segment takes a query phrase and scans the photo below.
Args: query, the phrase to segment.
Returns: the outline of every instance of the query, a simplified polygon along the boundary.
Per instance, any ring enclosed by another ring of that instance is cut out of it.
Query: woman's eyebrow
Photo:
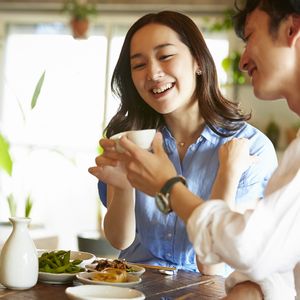
[[[165,44],[156,45],[158,46],[154,47],[155,52],[156,51],[162,48],[170,46],[175,46],[174,44],[170,43],[163,43]],[[141,53],[137,53],[132,55],[131,54],[130,59],[134,59],[142,56],[142,54]]]

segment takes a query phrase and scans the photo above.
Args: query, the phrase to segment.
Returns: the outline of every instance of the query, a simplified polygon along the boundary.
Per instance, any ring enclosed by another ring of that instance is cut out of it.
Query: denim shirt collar
[[[168,128],[166,126],[162,127],[161,132],[163,136],[164,144],[165,151],[169,154],[177,150],[176,140],[175,139],[172,135]],[[198,145],[202,140],[207,141],[215,145],[219,143],[220,137],[214,132],[206,125],[205,126],[203,130],[199,136],[194,144],[194,145]]]

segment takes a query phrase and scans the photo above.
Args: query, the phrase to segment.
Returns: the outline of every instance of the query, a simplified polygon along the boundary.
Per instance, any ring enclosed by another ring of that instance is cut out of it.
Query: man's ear
[[[298,40],[300,40],[300,16],[298,15],[292,15],[288,17],[288,26],[287,30],[288,38],[288,42],[289,46],[291,46],[295,45]]]

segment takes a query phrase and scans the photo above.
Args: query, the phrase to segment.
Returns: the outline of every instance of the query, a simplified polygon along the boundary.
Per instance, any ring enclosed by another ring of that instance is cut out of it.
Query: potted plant
[[[89,3],[85,0],[66,0],[63,9],[63,11],[69,13],[71,17],[70,23],[73,35],[74,38],[78,39],[82,39],[87,38],[87,33],[89,26],[89,17],[92,15],[96,15],[97,10],[95,4],[91,3]]]
[[[8,176],[12,177],[13,165],[13,161],[12,156],[10,152],[10,146],[8,140],[0,133],[0,170],[4,171]],[[35,107],[42,88],[45,76],[45,71],[44,71],[38,81],[35,87],[33,95],[31,101],[31,109],[34,109]],[[12,193],[6,197],[7,203],[9,208],[10,216],[12,217],[16,216],[17,208],[17,203],[15,198]],[[24,215],[25,217],[29,217],[32,209],[33,203],[31,196],[27,195],[25,202],[25,206]],[[19,102],[20,109],[22,107]]]

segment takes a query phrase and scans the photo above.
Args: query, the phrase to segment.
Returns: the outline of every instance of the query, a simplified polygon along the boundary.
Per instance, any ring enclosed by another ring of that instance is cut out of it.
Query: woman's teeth
[[[161,88],[155,88],[152,90],[154,94],[158,94],[163,92],[172,87],[172,84],[170,83],[169,83],[164,86],[159,87]]]

